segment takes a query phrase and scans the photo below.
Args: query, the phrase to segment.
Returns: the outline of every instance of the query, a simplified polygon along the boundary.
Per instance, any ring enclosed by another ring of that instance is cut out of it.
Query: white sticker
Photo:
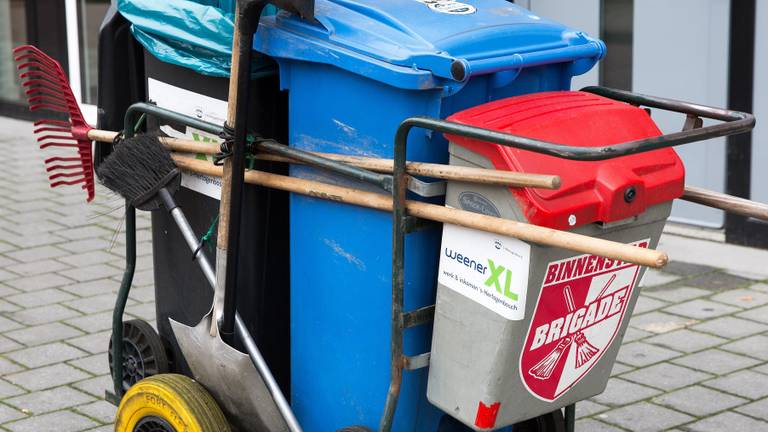
[[[530,257],[530,245],[517,239],[448,224],[444,224],[439,266],[439,283],[482,305],[509,320],[524,320]]]
[[[181,113],[208,122],[220,125],[224,125],[227,109],[227,102],[197,93],[150,78],[148,78],[148,98],[160,107]],[[221,193],[221,178],[193,173],[184,172],[182,178],[182,186],[216,199],[220,199]],[[190,139],[203,142],[220,142],[219,137],[193,128],[187,127],[184,132],[177,131],[169,126],[161,126],[160,130],[171,137]],[[211,156],[203,154],[190,154],[186,156],[212,161]]]
[[[415,0],[427,5],[431,10],[441,13],[459,15],[466,15],[476,13],[476,7],[461,2],[450,0]]]

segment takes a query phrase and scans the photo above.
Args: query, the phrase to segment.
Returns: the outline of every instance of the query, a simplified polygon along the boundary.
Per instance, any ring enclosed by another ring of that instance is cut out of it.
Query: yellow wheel
[[[223,413],[209,393],[199,384],[186,376],[174,374],[160,374],[139,381],[128,390],[122,399],[116,415],[115,432],[230,432],[230,427]]]

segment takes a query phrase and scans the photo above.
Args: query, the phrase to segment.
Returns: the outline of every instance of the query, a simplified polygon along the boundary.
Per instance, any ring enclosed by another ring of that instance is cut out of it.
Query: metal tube
[[[292,148],[274,141],[262,141],[258,146],[267,152],[293,159],[350,177],[354,179],[374,184],[391,193],[393,181],[391,176],[377,173],[369,170],[342,163],[320,156],[314,155],[308,152]]]
[[[136,253],[135,208],[126,201],[125,208],[126,262],[124,273],[117,296],[112,321],[112,359],[114,392],[119,400],[124,394],[123,385],[123,367],[122,356],[123,346],[122,342],[123,336],[123,321],[122,319],[132,283],[136,264]]]
[[[574,432],[575,428],[575,403],[564,407],[565,414],[564,418],[565,422],[565,432]]]

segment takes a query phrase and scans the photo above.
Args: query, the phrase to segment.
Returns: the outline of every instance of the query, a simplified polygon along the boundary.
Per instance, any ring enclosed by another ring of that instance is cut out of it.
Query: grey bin
[[[444,225],[427,395],[430,402],[475,430],[494,430],[550,412],[601,393],[605,388],[640,290],[637,286],[646,269],[636,265],[544,246],[451,225]],[[671,209],[671,200],[647,207],[635,216],[608,223],[593,222],[575,226],[571,232],[655,249]],[[451,181],[447,187],[446,205],[515,221],[530,222],[518,199],[508,188]],[[450,145],[450,165],[498,169],[486,156],[452,141]]]

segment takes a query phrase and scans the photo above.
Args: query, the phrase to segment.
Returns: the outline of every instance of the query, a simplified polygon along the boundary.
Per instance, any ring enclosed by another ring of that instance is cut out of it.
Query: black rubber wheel
[[[123,389],[125,391],[142,379],[155,375],[168,373],[170,369],[167,353],[160,337],[150,324],[142,320],[135,319],[123,322],[123,369],[122,373]],[[112,352],[113,340],[110,339],[108,355],[111,375],[113,374],[113,361]]]
[[[554,411],[513,425],[513,432],[565,432],[565,420],[562,410],[559,409]]]
[[[346,427],[338,430],[337,432],[373,432],[369,428],[361,426],[352,426],[350,427]]]

